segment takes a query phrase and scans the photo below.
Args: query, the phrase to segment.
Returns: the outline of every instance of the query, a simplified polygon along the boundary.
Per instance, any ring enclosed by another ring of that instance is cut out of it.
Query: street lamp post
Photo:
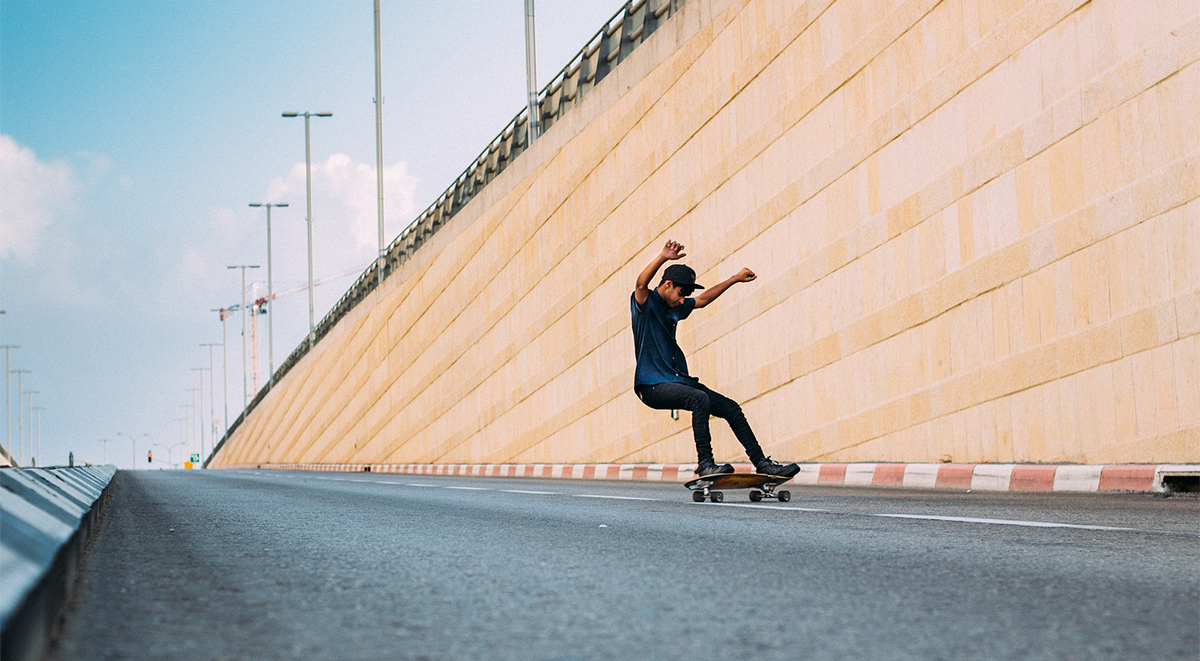
[[[535,29],[534,8],[534,0],[525,0],[525,26],[527,73],[527,93],[529,116],[528,127],[527,149],[540,134],[540,119],[537,108]]]
[[[275,315],[273,291],[271,221],[271,207],[285,208],[290,205],[286,203],[250,203],[249,207],[265,207],[267,211],[267,245],[268,305],[269,366],[268,375],[268,384],[273,386],[274,364],[273,341],[273,319]]]
[[[6,405],[6,427],[7,431],[6,442],[6,450],[12,462],[13,458],[11,442],[11,382],[10,351],[15,348],[19,348],[19,345],[0,345],[5,351],[5,365],[6,387],[5,395]]]
[[[374,0],[375,79],[376,140],[377,154],[377,196],[378,218],[378,258],[376,266],[377,272],[377,286],[381,286],[384,278],[385,254],[384,213],[383,168],[382,122],[382,107],[383,99],[381,87],[381,43],[380,20],[380,0]]]
[[[29,464],[35,466],[36,464],[34,453],[34,434],[33,394],[40,394],[40,391],[31,389],[26,391],[22,394],[28,395],[27,400],[29,428],[28,426],[29,440]]]
[[[23,448],[24,447],[23,434],[23,416],[22,401],[23,375],[31,372],[31,370],[25,369],[16,369],[9,372],[18,374],[18,400],[17,404],[18,416],[18,457],[17,462],[20,466],[25,464]]]
[[[198,410],[199,444],[200,454],[204,455],[205,437],[204,429],[205,427],[204,420],[203,397],[203,372],[211,368],[199,367],[197,368],[191,368],[191,371],[198,371],[200,378],[200,385],[198,393]]]
[[[39,405],[33,409],[36,413],[37,443],[37,464],[40,466],[44,465],[41,453],[41,434],[40,413],[45,410],[49,410],[45,406]]]
[[[108,443],[113,442],[111,439],[100,439],[103,445],[103,464],[107,466],[107,447]]]
[[[211,420],[207,421],[211,430],[214,446],[216,441],[215,401],[215,379],[214,362],[213,347],[224,345],[217,343],[203,343],[199,346],[207,346],[210,350],[210,363],[209,367],[210,377],[210,412]]]
[[[123,432],[118,432],[117,436],[123,436],[131,441],[131,470],[135,469],[137,464],[136,447],[137,438],[142,437],[148,437],[148,433],[144,433],[139,436],[133,436],[126,434]]]
[[[200,412],[197,406],[197,394],[203,390],[195,388],[187,388],[186,390],[192,393],[192,402],[190,410],[190,414],[194,416],[195,425],[190,425],[189,436],[200,426],[200,419],[199,421]],[[194,449],[189,441],[188,454],[194,454],[190,451]],[[197,433],[196,441],[200,441],[199,435]]]
[[[229,269],[240,269],[242,276],[242,301],[240,311],[243,317],[243,412],[248,404],[248,387],[247,364],[246,364],[248,352],[247,344],[248,328],[248,316],[246,298],[246,293],[245,275],[246,269],[258,269],[259,265],[237,265],[233,266],[228,266]],[[311,283],[311,257],[310,259],[310,285]],[[311,239],[310,241],[310,256],[311,254]]]
[[[224,308],[219,308],[210,310],[211,311],[218,312],[222,326],[222,341],[221,345],[223,349],[223,389],[224,417],[223,424],[226,431],[228,430],[228,403],[227,380],[227,340],[226,323],[228,311]]]
[[[315,112],[286,112],[282,113],[282,117],[296,117],[303,116],[305,121],[306,188],[308,251],[308,282],[309,304],[310,330],[308,339],[310,343],[315,340],[315,320],[313,296],[313,265],[312,234],[313,220],[311,200],[311,167],[310,144],[310,117],[332,117],[332,112]]]

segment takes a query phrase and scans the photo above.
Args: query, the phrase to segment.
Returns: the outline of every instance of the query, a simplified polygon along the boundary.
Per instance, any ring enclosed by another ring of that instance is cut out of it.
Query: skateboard
[[[789,502],[791,494],[788,490],[774,490],[777,486],[788,481],[792,478],[754,473],[728,473],[708,475],[687,482],[683,485],[692,491],[693,502],[702,502],[707,499],[715,503],[723,502],[724,495],[722,489],[750,489],[749,496],[751,501],[758,502],[766,498],[774,498],[781,502]]]

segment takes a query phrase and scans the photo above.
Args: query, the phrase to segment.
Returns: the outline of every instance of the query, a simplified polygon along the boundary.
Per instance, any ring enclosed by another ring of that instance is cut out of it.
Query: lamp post
[[[23,375],[31,372],[31,370],[25,369],[16,369],[9,372],[18,374],[18,400],[17,404],[18,416],[18,456],[17,463],[21,465],[25,464],[23,450],[23,423],[22,400],[21,401],[22,391]]]
[[[527,73],[527,93],[529,114],[528,127],[527,149],[540,134],[540,118],[537,111],[535,29],[534,8],[534,0],[525,0],[525,26]]]
[[[148,432],[137,436],[132,436],[118,431],[117,436],[123,436],[131,441],[131,470],[135,469],[137,464],[136,451],[136,446],[137,438],[144,437],[148,437]]]
[[[224,346],[220,343],[201,343],[200,346],[207,346],[210,350],[210,363],[209,367],[210,377],[210,414],[211,418],[208,422],[212,435],[214,446],[216,441],[215,400],[215,379],[214,362],[213,347],[218,346]]]
[[[382,107],[383,99],[381,87],[381,44],[380,21],[380,0],[374,0],[374,31],[375,53],[375,100],[376,122],[377,172],[378,241],[377,280],[377,286],[381,286],[384,277],[385,253],[384,212],[383,167],[382,124]]]
[[[185,453],[189,453],[191,449],[191,441],[193,426],[191,423],[193,404],[184,404],[180,407],[185,409],[186,433],[184,437],[184,443]]]
[[[268,375],[268,384],[273,385],[274,366],[273,339],[273,320],[275,313],[273,306],[274,301],[273,292],[272,257],[271,224],[271,207],[286,208],[290,205],[286,203],[250,203],[249,207],[265,207],[267,211],[267,245],[268,305],[269,366]]]
[[[258,269],[259,265],[237,265],[233,266],[228,266],[229,269],[240,269],[242,277],[242,301],[240,311],[243,317],[243,412],[248,404],[248,387],[247,364],[246,364],[248,352],[247,344],[248,328],[248,316],[246,298],[246,293],[245,275],[246,269]],[[311,237],[310,239],[310,288],[311,286]],[[310,308],[311,306],[311,291],[310,293]]]
[[[194,388],[187,388],[186,390],[192,393],[192,402],[190,412],[194,417],[195,425],[192,425],[189,431],[189,435],[197,428],[200,426],[200,411],[196,404],[198,393],[202,392],[202,389]],[[188,453],[192,454],[191,450],[194,449],[189,442]],[[196,437],[197,443],[201,440],[198,433]]]
[[[184,424],[187,420],[186,416],[184,417],[174,419],[179,423],[179,442],[178,444],[181,448],[181,452],[182,454],[182,449],[185,445]]]
[[[36,413],[37,443],[37,463],[39,466],[44,465],[42,460],[41,451],[41,434],[40,413],[45,410],[49,410],[45,406],[39,405],[33,409]]]
[[[191,368],[191,371],[195,371],[199,372],[200,380],[200,385],[198,393],[198,408],[197,419],[199,430],[199,446],[200,454],[204,455],[205,435],[204,430],[205,426],[204,421],[203,396],[203,372],[211,368],[199,367],[197,368]]]
[[[228,311],[224,308],[219,308],[210,310],[211,311],[218,312],[222,326],[222,341],[221,345],[223,349],[223,376],[224,428],[227,432],[229,426],[228,423],[228,403],[227,380],[227,341],[226,322]]]
[[[15,348],[19,348],[19,345],[0,345],[5,351],[5,365],[6,387],[5,395],[6,405],[6,427],[7,431],[6,442],[6,450],[12,462],[13,457],[11,443],[11,374],[10,363],[10,351]]]
[[[108,443],[113,442],[111,439],[100,439],[103,445],[103,464],[107,465],[107,447]]]
[[[310,117],[332,117],[332,112],[315,112],[286,112],[282,113],[282,117],[296,117],[303,116],[305,121],[306,188],[308,251],[308,282],[310,329],[308,338],[311,344],[315,337],[315,321],[313,295],[313,267],[312,234],[313,218],[311,204],[311,168],[310,145]]]
[[[34,461],[34,450],[33,427],[34,423],[33,414],[33,395],[41,392],[31,389],[18,393],[27,395],[28,417],[29,425],[28,429],[29,437],[29,465],[36,465]],[[18,403],[20,406],[20,397]]]

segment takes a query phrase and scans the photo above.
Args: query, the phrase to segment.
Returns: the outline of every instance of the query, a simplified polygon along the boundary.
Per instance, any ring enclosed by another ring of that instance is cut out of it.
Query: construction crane
[[[249,327],[250,361],[253,366],[251,374],[253,381],[253,391],[257,393],[260,387],[259,366],[259,342],[258,317],[268,313],[268,304],[269,300],[267,296],[259,296],[259,288],[262,283],[256,282],[250,283],[252,303],[248,305],[249,321]],[[313,285],[315,287],[352,275],[361,273],[375,261],[371,261],[359,266],[328,276],[314,280]],[[308,290],[308,285],[305,284],[274,293],[272,299],[278,299]],[[223,322],[233,313],[241,310],[241,302],[217,309]]]

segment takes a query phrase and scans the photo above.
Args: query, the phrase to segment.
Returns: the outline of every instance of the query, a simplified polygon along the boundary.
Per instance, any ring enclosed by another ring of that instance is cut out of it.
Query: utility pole
[[[109,439],[100,439],[103,445],[103,464],[107,466],[107,447],[108,443],[113,442]]]
[[[184,404],[180,407],[186,409],[185,413],[187,426],[186,427],[186,434],[184,440],[184,448],[185,454],[190,453],[191,447],[193,425],[192,424],[192,410],[194,406],[190,404]]]
[[[242,302],[240,311],[243,316],[243,405],[243,414],[248,404],[248,381],[247,364],[246,364],[248,352],[247,346],[248,324],[248,315],[246,299],[246,292],[245,275],[246,269],[258,269],[259,265],[237,265],[233,266],[228,266],[229,269],[241,269],[242,279]],[[310,327],[312,314],[311,309],[311,259],[310,262]]]
[[[6,449],[11,460],[14,455],[12,454],[11,435],[11,382],[10,353],[11,349],[19,348],[19,345],[0,345],[5,351],[5,365],[6,387],[5,395],[6,405],[6,427],[7,431],[6,442]]]

